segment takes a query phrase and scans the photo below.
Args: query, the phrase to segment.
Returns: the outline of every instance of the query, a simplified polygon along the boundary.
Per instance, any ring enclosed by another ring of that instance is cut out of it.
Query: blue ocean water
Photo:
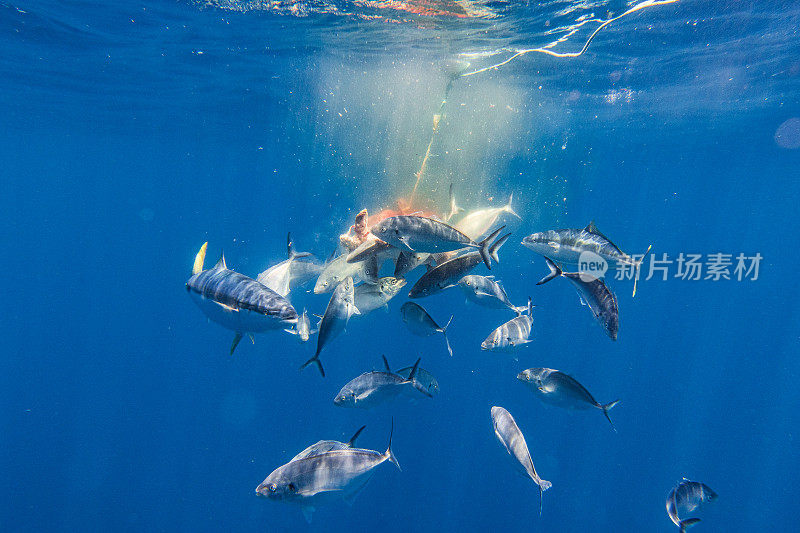
[[[7,270],[0,379],[0,469],[4,474],[0,526],[5,531],[283,531],[348,531],[676,531],[663,508],[668,491],[684,476],[708,483],[721,497],[705,509],[695,531],[795,530],[797,513],[798,343],[800,339],[794,220],[800,163],[800,62],[797,43],[800,9],[792,2],[680,2],[644,9],[604,27],[582,57],[561,59],[534,52],[452,84],[420,191],[431,204],[446,209],[449,183],[467,209],[504,204],[511,192],[521,220],[505,219],[513,233],[493,271],[516,304],[534,301],[533,343],[513,356],[480,351],[480,342],[511,313],[468,305],[457,289],[419,301],[442,323],[454,314],[448,333],[455,356],[448,357],[441,337],[412,337],[399,318],[404,292],[383,311],[355,318],[322,355],[328,377],[298,366],[313,354],[315,337],[305,346],[283,333],[257,335],[228,356],[232,333],[205,319],[184,290],[197,248],[209,241],[208,267],[223,249],[229,267],[252,277],[285,257],[285,234],[291,230],[297,248],[326,259],[359,210],[390,208],[413,187],[454,64],[480,69],[563,37],[556,50],[576,52],[600,23],[634,5],[619,1],[470,4],[469,17],[413,12],[425,4],[154,1],[113,4],[47,1],[0,3],[0,161],[0,243]],[[535,230],[585,226],[591,219],[627,253],[682,254],[763,256],[757,279],[688,280],[676,278],[641,280],[635,299],[630,281],[608,280],[620,300],[619,340],[609,340],[565,279],[534,285],[548,271],[542,259],[518,243]],[[365,423],[359,445],[383,451],[394,419],[393,447],[403,471],[382,464],[353,505],[320,506],[309,526],[297,508],[257,498],[253,489],[274,469],[317,439],[347,439]],[[382,353],[398,369],[417,360],[438,378],[439,396],[367,411],[338,408],[331,400],[346,381],[381,364]],[[521,369],[537,366],[560,369],[578,378],[600,401],[623,400],[612,412],[617,434],[599,412],[548,408],[514,378]],[[552,482],[539,517],[537,487],[517,473],[493,434],[489,411],[494,404],[508,408],[524,432],[539,474]],[[299,290],[290,296],[297,308],[322,313],[328,297]]]

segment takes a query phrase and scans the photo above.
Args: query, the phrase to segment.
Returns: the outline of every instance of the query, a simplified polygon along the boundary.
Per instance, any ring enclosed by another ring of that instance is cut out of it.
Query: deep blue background
[[[170,2],[149,2],[113,9],[85,1],[63,6],[44,1],[34,6],[0,4],[3,53],[0,62],[0,248],[5,265],[0,378],[0,527],[5,530],[254,531],[307,528],[299,510],[258,499],[252,491],[269,472],[318,438],[347,438],[363,423],[362,446],[385,450],[391,415],[395,421],[394,449],[404,471],[382,465],[355,503],[318,509],[310,529],[325,531],[478,531],[491,529],[559,531],[672,531],[663,498],[682,476],[704,481],[720,494],[697,531],[793,530],[796,526],[800,392],[796,221],[800,152],[779,147],[772,138],[781,122],[800,115],[800,65],[784,44],[794,30],[783,25],[794,8],[776,3],[744,4],[738,13],[725,13],[722,5],[688,2],[649,11],[621,24],[587,56],[570,62],[529,55],[501,70],[455,83],[441,142],[452,132],[474,130],[480,153],[435,152],[442,183],[456,182],[468,205],[497,204],[511,192],[522,217],[495,270],[516,304],[534,297],[534,342],[515,359],[479,351],[480,341],[510,314],[466,305],[457,290],[421,302],[442,322],[455,313],[449,334],[456,356],[448,359],[441,338],[413,338],[400,322],[398,297],[390,311],[355,321],[323,354],[328,377],[296,369],[314,350],[285,334],[262,335],[227,357],[232,334],[207,321],[183,291],[197,247],[208,239],[210,265],[223,247],[230,267],[252,276],[282,258],[285,233],[292,230],[297,247],[325,257],[359,208],[378,210],[409,190],[411,177],[390,169],[417,169],[444,83],[434,66],[448,47],[412,46],[416,38],[456,36],[450,55],[470,42],[455,26],[398,26],[403,46],[342,47],[374,30],[367,21],[349,25],[332,16],[289,17],[259,12],[240,14]],[[619,342],[609,341],[564,280],[535,287],[547,268],[518,242],[525,234],[547,228],[584,226],[591,219],[626,251],[640,253],[652,242],[657,253],[761,253],[764,257],[758,281],[643,281],[634,300],[629,283],[611,282],[620,299]],[[422,365],[438,377],[442,392],[436,399],[365,412],[336,408],[331,401],[342,383],[379,364],[382,352],[398,369],[423,356]],[[513,377],[531,365],[559,368],[581,380],[601,402],[623,399],[611,414],[620,433],[613,433],[600,413],[547,409]],[[490,406],[509,408],[524,432],[541,477],[553,481],[540,519],[536,487],[515,473],[491,431]],[[294,303],[320,313],[327,299],[299,292]],[[489,111],[507,104],[514,114],[502,130]],[[608,97],[620,87],[632,90],[630,103]],[[396,150],[398,138],[412,147],[408,155]],[[436,74],[406,79],[407,69]]]

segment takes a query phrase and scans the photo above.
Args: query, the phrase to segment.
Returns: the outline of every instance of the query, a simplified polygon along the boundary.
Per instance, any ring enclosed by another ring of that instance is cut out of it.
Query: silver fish
[[[453,258],[438,265],[421,276],[409,292],[409,298],[415,298],[426,297],[453,286],[465,275],[481,262],[481,255],[477,252],[470,252]],[[511,234],[506,234],[495,241],[488,250],[491,257],[499,263],[498,251]],[[503,228],[502,226],[481,242],[482,244],[490,242]]]
[[[495,281],[493,276],[469,275],[463,277],[458,281],[458,285],[464,292],[468,299],[481,306],[498,309],[507,308],[519,315],[520,315],[528,308],[525,306],[514,306],[509,299],[504,288],[499,281]]]
[[[457,222],[454,226],[459,230],[471,238],[475,240],[486,234],[491,227],[496,223],[500,215],[504,213],[510,214],[518,218],[522,218],[510,207],[514,196],[510,195],[508,203],[504,206],[497,208],[487,208],[474,210],[469,212]]]
[[[415,377],[416,389],[430,397],[438,395],[440,391],[439,383],[433,375],[422,367],[418,367]],[[406,367],[396,371],[396,374],[408,379],[413,368],[414,367]],[[411,393],[412,396],[416,397],[420,396],[416,392],[406,388],[406,391]]]
[[[524,437],[511,414],[504,407],[495,406],[490,409],[495,434],[508,453],[516,460],[515,466],[522,467],[524,474],[531,478],[539,489],[540,498],[539,515],[542,511],[542,493],[552,487],[552,482],[541,479],[536,471]]]
[[[349,263],[355,263],[363,261],[371,256],[375,256],[379,267],[387,260],[392,259],[396,259],[400,252],[398,249],[378,239],[370,233],[361,245],[348,254],[346,260]]]
[[[449,222],[453,217],[460,213],[464,211],[464,209],[458,206],[455,199],[454,192],[454,187],[452,182],[449,187],[449,203],[450,209],[448,215],[444,218],[445,222]]]
[[[381,308],[388,310],[388,301],[398,294],[399,292],[406,283],[405,279],[398,279],[394,277],[384,277],[379,279],[376,284],[371,284],[365,283],[355,287],[354,291],[355,305],[363,316],[376,309]]]
[[[333,440],[322,440],[308,447],[293,457],[289,462],[303,459],[326,453],[330,451],[353,448],[356,440],[366,426],[361,426],[348,442],[344,442]]]
[[[301,370],[310,364],[315,364],[324,378],[324,370],[319,357],[322,348],[343,332],[351,316],[360,313],[354,303],[353,278],[347,277],[335,288],[319,326],[318,342],[315,355],[301,366]]]
[[[398,278],[402,278],[409,272],[423,264],[428,264],[433,254],[404,251],[400,251],[395,264],[394,277]]]
[[[530,368],[519,373],[516,378],[521,381],[537,394],[544,402],[571,409],[588,409],[593,407],[601,410],[615,431],[614,425],[607,412],[621,401],[617,400],[604,404],[598,403],[585,387],[572,377],[558,370],[546,368]]]
[[[212,269],[202,270],[207,243],[201,247],[196,257],[192,275],[186,283],[186,289],[193,300],[208,318],[236,333],[230,351],[231,355],[244,334],[260,333],[265,331],[285,329],[296,322],[298,315],[288,300],[255,280],[239,273],[228,269],[223,255]]]
[[[689,480],[684,477],[681,482],[674,488],[670,492],[666,501],[666,509],[670,518],[674,524],[680,528],[681,533],[685,532],[688,527],[701,521],[700,518],[689,518],[681,520],[678,513],[686,513],[693,512],[707,502],[713,502],[719,497],[712,489],[703,483]]]
[[[299,341],[304,343],[309,340],[310,336],[318,332],[318,329],[311,329],[310,321],[306,309],[304,309],[302,313],[298,318],[297,321],[292,329],[284,329],[288,333],[293,334],[298,336]]]
[[[383,453],[372,450],[353,448],[332,450],[324,453],[292,461],[277,468],[255,489],[257,495],[276,501],[300,505],[306,520],[310,522],[312,513],[317,506],[344,499],[349,502],[363,489],[371,477],[375,468],[388,460],[400,468],[399,464],[391,449],[392,433],[390,432],[388,449]]]
[[[485,264],[491,269],[488,243],[477,243],[469,237],[453,227],[441,221],[425,217],[413,215],[402,215],[386,218],[371,229],[372,233],[380,239],[404,251],[428,253],[446,252],[468,247],[477,248]]]
[[[584,228],[580,229],[571,229],[549,230],[544,232],[534,233],[524,238],[522,244],[526,247],[543,256],[561,264],[578,265],[581,260],[581,255],[589,252],[612,264],[631,265],[635,270],[633,295],[635,296],[637,283],[641,264],[653,246],[651,245],[640,259],[636,259],[620,250],[620,248],[598,230],[593,221]]]
[[[532,315],[532,304],[529,297],[528,304],[527,314],[519,315],[493,330],[485,340],[481,343],[481,349],[490,351],[511,352],[515,351],[519,347],[531,342],[530,337],[533,322]]]
[[[355,407],[368,409],[387,402],[397,397],[406,389],[416,388],[421,393],[430,396],[428,392],[416,385],[416,374],[420,359],[416,361],[408,378],[403,377],[391,371],[387,361],[384,356],[385,371],[373,371],[364,373],[350,381],[339,391],[334,399],[336,405],[342,407]]]
[[[542,285],[560,275],[570,281],[579,293],[582,301],[588,305],[594,317],[612,340],[617,340],[619,325],[618,303],[616,297],[603,280],[584,273],[575,273],[563,272],[559,266],[545,256],[546,262],[551,272],[536,285]]]
[[[356,277],[370,283],[377,283],[378,266],[377,259],[374,255],[368,256],[362,261],[353,263],[347,262],[347,255],[343,254],[327,264],[319,276],[314,287],[314,293],[319,294],[331,292],[345,279],[349,277]]]
[[[292,287],[295,260],[312,256],[312,254],[307,252],[294,252],[290,232],[287,236],[287,251],[288,259],[269,268],[257,276],[257,281],[284,297],[288,295]]]
[[[440,327],[427,312],[424,308],[413,302],[406,302],[401,308],[402,319],[412,333],[418,336],[426,337],[440,332],[444,337],[447,349],[452,358],[453,353],[449,341],[446,334],[446,330],[449,326],[453,317],[452,315],[444,327]]]

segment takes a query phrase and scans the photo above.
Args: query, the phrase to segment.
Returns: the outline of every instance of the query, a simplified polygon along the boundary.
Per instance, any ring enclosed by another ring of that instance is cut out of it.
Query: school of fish
[[[291,333],[302,345],[316,336],[315,352],[299,369],[313,366],[325,377],[322,355],[346,332],[349,320],[368,320],[367,315],[379,309],[386,311],[409,283],[409,275],[419,268],[425,270],[410,286],[399,314],[409,333],[423,338],[441,334],[449,357],[454,356],[446,331],[457,313],[431,313],[416,301],[459,287],[468,302],[514,316],[486,326],[485,340],[475,339],[475,350],[510,353],[515,357],[534,343],[533,299],[527,294],[527,304],[517,305],[497,276],[487,272],[500,262],[499,251],[512,234],[504,231],[514,218],[522,220],[511,206],[513,195],[502,207],[485,207],[466,211],[457,205],[452,185],[447,208],[443,214],[412,210],[407,206],[369,216],[366,209],[358,213],[353,224],[339,237],[336,249],[327,261],[321,263],[309,252],[295,252],[290,234],[287,238],[287,258],[252,278],[228,268],[223,255],[211,269],[203,269],[208,242],[203,244],[196,256],[186,290],[208,319],[233,332],[232,355],[243,337],[273,331]],[[310,523],[315,508],[341,500],[351,503],[380,465],[388,461],[401,469],[392,449],[393,422],[385,452],[354,447],[363,425],[347,443],[325,439],[308,447],[271,472],[255,489],[257,495],[276,502],[296,504]],[[628,255],[600,232],[593,222],[582,228],[547,230],[524,236],[520,245],[538,254],[550,272],[535,285],[542,285],[560,276],[570,283],[607,337],[617,342],[620,325],[618,298],[601,275],[580,268],[585,257],[598,258],[609,265],[622,265],[632,269],[635,295],[640,266],[650,247],[641,255]],[[394,372],[384,354],[382,369],[363,372],[344,384],[331,401],[336,407],[370,409],[400,401],[430,401],[441,392],[436,378],[420,366],[421,360]],[[562,370],[535,367],[521,370],[516,376],[541,402],[567,409],[601,411],[616,433],[609,411],[621,401],[598,402],[585,386]],[[519,472],[534,483],[539,494],[539,515],[542,511],[542,494],[553,485],[538,475],[527,441],[511,412],[496,405],[490,409],[493,432]],[[668,495],[666,505],[669,518],[682,532],[701,519],[683,516],[718,498],[706,484],[684,479]],[[292,304],[293,293],[313,284],[313,295],[331,294],[322,315],[310,315],[305,308],[299,315]],[[333,358],[330,364],[346,364]],[[549,444],[536,441],[537,448]]]

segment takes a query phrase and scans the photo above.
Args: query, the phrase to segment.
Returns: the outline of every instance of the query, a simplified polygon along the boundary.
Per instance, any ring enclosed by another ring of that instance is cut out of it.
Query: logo
[[[585,251],[580,254],[578,261],[578,272],[582,281],[587,282],[602,278],[608,270],[608,263],[604,258],[593,252],[589,251]]]

